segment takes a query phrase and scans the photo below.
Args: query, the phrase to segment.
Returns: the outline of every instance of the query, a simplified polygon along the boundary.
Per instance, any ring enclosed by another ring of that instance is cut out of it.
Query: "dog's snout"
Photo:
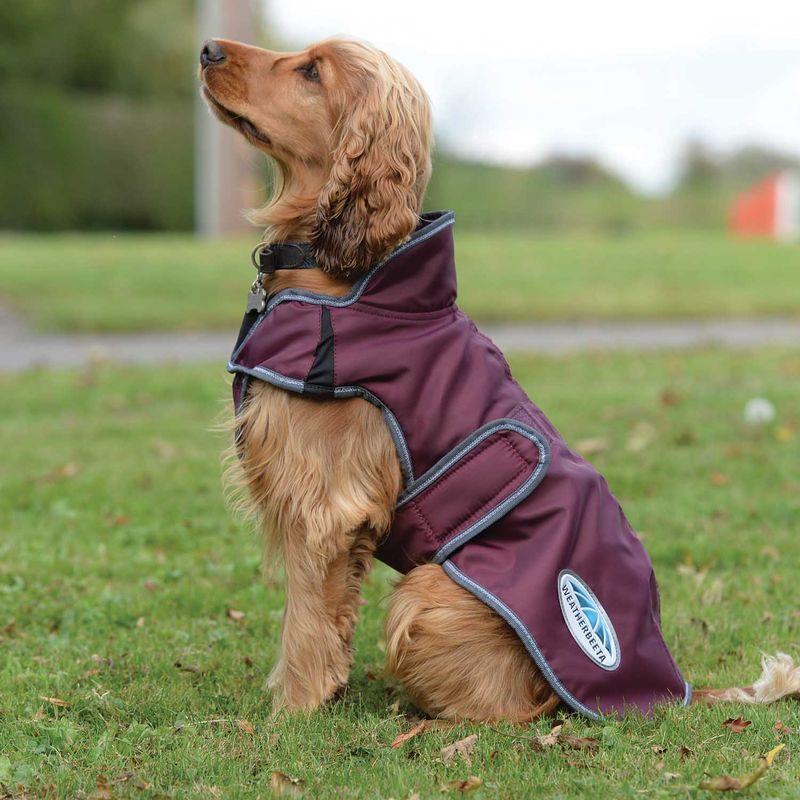
[[[204,68],[210,65],[219,64],[226,60],[226,55],[224,49],[218,41],[213,39],[209,39],[204,42],[201,50],[200,59],[201,66]]]

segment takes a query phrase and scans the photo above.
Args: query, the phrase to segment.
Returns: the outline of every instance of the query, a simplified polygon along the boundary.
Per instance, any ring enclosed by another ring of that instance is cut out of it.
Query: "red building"
[[[738,235],[749,237],[764,237],[792,241],[800,240],[800,174],[790,171],[785,171],[771,176],[742,193],[735,199],[732,206],[730,223],[732,231]]]

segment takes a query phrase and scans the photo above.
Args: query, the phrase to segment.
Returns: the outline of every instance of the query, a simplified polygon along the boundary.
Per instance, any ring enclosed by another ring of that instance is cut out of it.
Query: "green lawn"
[[[479,320],[637,319],[753,315],[796,315],[800,306],[800,247],[766,242],[735,242],[721,234],[679,233],[632,234],[625,236],[482,233],[460,231],[457,238],[461,306]],[[238,321],[253,274],[248,255],[257,238],[208,243],[179,235],[72,235],[37,236],[9,235],[0,236],[0,298],[30,317],[37,327],[56,330],[111,331],[162,329],[230,328]]]
[[[547,720],[527,728],[466,726],[430,731],[393,750],[392,739],[413,726],[415,710],[381,675],[381,621],[391,575],[380,567],[368,583],[351,690],[319,713],[272,719],[264,681],[275,653],[281,616],[282,591],[259,580],[259,543],[249,529],[231,519],[221,500],[218,454],[225,442],[209,429],[228,403],[222,365],[164,370],[98,366],[76,373],[32,372],[0,381],[0,797],[268,798],[273,770],[303,780],[308,797],[435,798],[445,783],[477,775],[484,782],[474,798],[564,798],[711,797],[695,788],[705,775],[740,774],[754,769],[758,755],[784,741],[786,748],[749,796],[793,799],[800,781],[800,705],[666,709],[650,721],[637,717],[595,724],[571,716],[572,735],[597,739],[595,749],[576,750],[560,745],[537,753],[529,739],[550,730]],[[717,352],[512,359],[517,375],[571,441],[590,448],[652,554],[660,580],[665,634],[688,678],[699,685],[731,685],[757,676],[759,653],[783,648],[799,657],[800,613],[797,606],[800,412],[800,352],[772,350],[749,354]],[[777,405],[777,422],[763,430],[747,429],[742,420],[743,404],[761,394]],[[471,762],[441,763],[440,749],[474,732],[478,737]],[[740,714],[753,723],[741,733],[731,732],[722,722]],[[229,608],[245,614],[240,622],[227,616]],[[778,719],[792,731],[775,731]]]

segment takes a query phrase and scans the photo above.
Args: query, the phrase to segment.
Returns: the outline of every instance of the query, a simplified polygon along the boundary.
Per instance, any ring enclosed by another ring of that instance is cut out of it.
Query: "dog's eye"
[[[316,62],[311,62],[308,64],[297,68],[297,71],[301,72],[306,79],[316,82],[319,82],[320,78]]]

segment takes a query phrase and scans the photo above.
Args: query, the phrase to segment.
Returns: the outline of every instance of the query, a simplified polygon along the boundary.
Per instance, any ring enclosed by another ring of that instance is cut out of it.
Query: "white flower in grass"
[[[775,407],[771,401],[762,397],[756,397],[751,399],[745,404],[744,413],[744,419],[747,424],[758,426],[767,424],[775,420],[776,415],[776,411]]]

